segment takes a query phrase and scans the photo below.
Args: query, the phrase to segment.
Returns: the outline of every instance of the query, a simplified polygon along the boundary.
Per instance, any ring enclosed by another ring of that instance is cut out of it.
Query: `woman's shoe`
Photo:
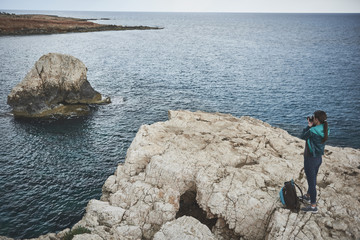
[[[307,204],[311,204],[311,200],[309,196],[305,195],[301,196],[299,198],[302,202]]]
[[[317,213],[318,212],[318,208],[317,207],[313,207],[310,205],[308,206],[300,209],[305,212]]]

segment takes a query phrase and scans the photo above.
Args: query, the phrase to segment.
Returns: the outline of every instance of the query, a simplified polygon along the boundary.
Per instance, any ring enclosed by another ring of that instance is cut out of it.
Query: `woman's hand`
[[[308,118],[307,120],[308,122],[308,126],[311,127],[313,126],[313,122],[309,120],[311,119]]]

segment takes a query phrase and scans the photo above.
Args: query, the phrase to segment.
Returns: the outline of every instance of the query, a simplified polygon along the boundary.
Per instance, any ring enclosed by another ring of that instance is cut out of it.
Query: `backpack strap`
[[[293,181],[294,184],[299,190],[301,194],[301,198],[303,195],[303,193],[300,187],[294,182]]]

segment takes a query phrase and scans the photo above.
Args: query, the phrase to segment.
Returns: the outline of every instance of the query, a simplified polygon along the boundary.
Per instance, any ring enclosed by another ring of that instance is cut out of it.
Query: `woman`
[[[308,118],[308,125],[303,131],[301,138],[306,140],[304,155],[304,168],[307,179],[308,185],[308,189],[307,194],[304,195],[303,198],[306,202],[312,204],[300,210],[307,212],[317,213],[318,209],[317,210],[316,197],[317,196],[316,189],[316,179],[318,172],[320,166],[322,162],[322,156],[324,153],[325,143],[328,138],[329,132],[326,112],[318,110],[314,112],[313,118]]]

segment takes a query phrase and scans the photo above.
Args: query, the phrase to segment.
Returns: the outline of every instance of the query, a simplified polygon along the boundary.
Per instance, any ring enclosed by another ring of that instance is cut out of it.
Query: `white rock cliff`
[[[91,230],[91,235],[87,234],[87,238],[98,239],[278,239],[360,239],[360,150],[327,146],[318,177],[318,214],[304,213],[295,213],[281,207],[278,193],[284,182],[294,178],[305,191],[307,183],[302,171],[304,141],[290,135],[285,131],[258,120],[248,117],[237,118],[226,114],[180,111],[169,111],[169,121],[141,126],[128,151],[125,163],[119,165],[114,175],[110,176],[104,184],[101,200],[91,200],[87,207],[85,217],[74,226],[83,226]]]

